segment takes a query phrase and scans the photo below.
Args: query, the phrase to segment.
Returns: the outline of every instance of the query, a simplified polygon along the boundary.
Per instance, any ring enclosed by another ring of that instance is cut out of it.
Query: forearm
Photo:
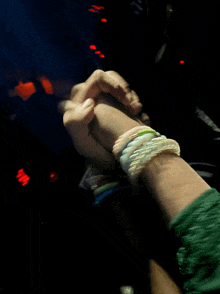
[[[182,210],[190,204],[200,196],[204,192],[211,188],[191,167],[191,166],[180,157],[174,154],[168,153],[161,153],[150,161],[146,166],[142,172],[140,176],[143,184],[150,193],[156,200],[159,206],[165,214],[169,222]],[[106,180],[104,181],[100,180],[98,187],[106,184]]]
[[[211,188],[182,158],[176,155],[170,154],[161,153],[149,162],[143,171],[141,175],[141,179],[146,187],[150,192],[156,199],[160,207],[164,212],[167,217],[169,222],[183,209],[186,207],[199,197],[204,192]]]
[[[173,280],[170,276],[158,263],[151,259],[150,262],[150,272],[151,286],[151,290],[152,294],[180,294],[182,293],[181,290]]]
[[[199,197],[204,192],[211,188],[191,167],[186,161],[180,157],[174,154],[168,153],[161,153],[150,161],[143,170],[140,176],[143,184],[150,193],[157,201],[160,207],[164,212],[167,217],[169,222],[183,209],[186,207]],[[101,179],[98,184],[99,187],[106,184],[108,181]]]
[[[140,196],[142,197],[152,195],[158,204],[158,206],[164,213],[170,223],[180,211],[189,205],[207,190],[212,188],[178,155],[162,153],[150,161],[144,169],[140,176],[144,185],[146,188],[146,194]],[[138,224],[140,218],[128,211],[123,211],[123,201],[119,199],[119,203],[110,206],[114,207],[118,225],[119,224],[125,229],[125,236],[128,236],[130,243],[134,249],[135,246],[137,254],[142,255],[142,260],[144,260],[148,254],[148,247],[141,238],[137,239],[138,231],[142,236],[141,232],[142,228],[141,226],[136,234],[136,226],[133,224]],[[162,293],[160,289],[164,289],[164,293],[181,293],[174,277],[170,278],[168,271],[169,265],[165,270],[158,266],[153,261],[153,267],[151,267],[151,275],[152,293]],[[146,248],[146,252],[140,252],[139,248]],[[167,286],[160,288],[165,282]],[[129,223],[124,224],[126,218]],[[143,236],[146,235],[146,231],[143,231]],[[168,240],[164,240],[165,244]],[[163,246],[159,249],[163,250]],[[170,259],[166,257],[166,261]],[[148,190],[151,193],[147,193]],[[120,206],[120,201],[122,202]]]

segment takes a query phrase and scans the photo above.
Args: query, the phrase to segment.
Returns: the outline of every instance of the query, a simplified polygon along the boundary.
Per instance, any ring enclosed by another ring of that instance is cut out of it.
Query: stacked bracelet
[[[136,136],[141,136],[143,133],[140,131],[152,131],[156,132],[151,128],[146,126],[139,126],[134,128],[133,128],[121,135],[115,143],[115,144],[112,151],[116,158],[117,159],[119,160],[119,151],[122,147],[124,145],[125,141],[129,139],[133,140]]]
[[[171,152],[179,156],[180,156],[180,146],[175,140],[169,139],[149,127],[141,126],[130,130],[122,135],[115,143],[113,148],[113,152],[115,156],[120,162],[123,170],[129,177],[134,187],[137,183],[137,179],[140,174],[142,170],[151,159],[160,153],[165,152]],[[114,182],[104,185],[94,190],[94,194],[96,195],[96,199],[94,205],[98,205],[102,199],[109,195],[119,188],[120,184],[119,182]]]
[[[136,183],[137,178],[140,174],[143,169],[149,161],[160,153],[165,152],[170,152],[179,156],[180,156],[180,149],[179,145],[175,140],[169,139],[162,139],[157,141],[151,142],[157,139],[154,139],[150,142],[148,142],[141,147],[143,148],[140,148],[138,153],[130,157],[132,161],[129,167],[126,171],[129,175],[131,182],[132,182],[134,186],[137,182]]]
[[[119,158],[121,155],[122,151],[126,148],[129,143],[136,139],[135,143],[135,145],[138,141],[141,146],[143,140],[143,142],[149,141],[153,138],[160,135],[159,133],[149,127],[143,126],[139,126],[141,127],[136,127],[123,134],[117,141],[113,149],[114,154]],[[94,191],[93,192],[94,195],[96,195],[100,196],[100,194],[105,192],[110,189],[116,187],[120,185],[119,181],[115,182],[112,182],[102,186],[98,188],[95,186],[92,187]],[[123,142],[128,136],[130,136],[129,137],[124,144],[122,144]],[[138,146],[134,147],[138,149]],[[131,151],[131,148],[128,150]],[[128,169],[124,169],[125,171]]]
[[[127,173],[128,170],[131,163],[132,160],[133,162],[133,158],[139,153],[139,149],[144,143],[149,142],[150,144],[151,140],[154,140],[155,138],[155,134],[145,134],[142,136],[137,138],[131,142],[130,142],[121,149],[119,153],[120,155],[120,162],[122,166],[122,169]],[[164,136],[160,136],[162,137],[157,137],[160,141],[165,139],[166,137]]]

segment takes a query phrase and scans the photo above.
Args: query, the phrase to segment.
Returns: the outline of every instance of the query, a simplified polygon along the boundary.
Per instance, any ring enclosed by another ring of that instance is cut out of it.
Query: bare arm
[[[150,260],[150,272],[151,286],[151,290],[152,294],[180,294],[182,293],[178,286],[175,283],[171,278],[167,272],[159,265],[153,260]]]
[[[167,217],[169,222],[177,215],[179,211],[183,209],[190,204],[206,191],[211,188],[191,167],[191,166],[180,157],[174,154],[163,152],[152,159],[147,165],[140,176],[145,186],[151,193]],[[94,135],[103,146],[105,148],[111,152],[116,140],[125,132],[137,126],[140,126],[140,124],[126,115],[121,111],[105,104],[100,100],[95,109],[96,119],[94,119]]]
[[[211,188],[191,167],[191,166],[180,157],[176,155],[170,154],[166,154],[162,153],[155,157],[145,168],[141,176],[143,183],[156,199],[159,205],[164,212],[169,222],[183,209],[197,199],[200,195],[206,191]]]
[[[152,160],[143,171],[141,178],[147,188],[156,199],[166,217],[169,224],[173,220],[178,213],[195,200],[204,192],[211,188],[182,158],[172,154],[163,154],[163,153],[152,159]],[[152,294],[182,294],[181,289],[176,284],[164,268],[162,268],[155,260],[150,260],[150,268],[151,288]]]

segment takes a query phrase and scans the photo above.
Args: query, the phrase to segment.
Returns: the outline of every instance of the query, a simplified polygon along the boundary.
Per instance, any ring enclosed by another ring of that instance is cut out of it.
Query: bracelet
[[[128,140],[124,143],[118,154],[120,156],[123,151],[127,146],[127,145],[136,138],[135,143],[137,145],[137,141],[139,141],[140,145],[144,142],[146,143],[146,140],[149,141],[157,136],[161,135],[160,134],[154,130],[150,128],[146,129],[146,127],[142,126],[141,127],[137,127],[131,130],[125,134],[123,134],[120,138],[119,143],[120,141],[121,144],[123,136],[125,139],[125,135],[129,132],[130,136]],[[94,185],[92,186],[93,194],[97,196],[98,194],[98,197],[103,195],[103,192],[105,195],[105,192],[109,190],[117,187],[121,185],[120,184],[118,181],[116,182],[109,183],[98,188],[97,189],[97,185]],[[136,149],[139,147],[137,146],[135,148]],[[134,132],[134,131],[136,131],[135,135]],[[117,148],[115,149],[115,153]],[[129,147],[131,147],[130,144]]]
[[[99,194],[96,198],[95,196],[95,202],[94,200],[93,207],[95,207],[100,206],[100,202],[108,196],[120,189],[120,185],[119,187],[112,188],[106,191],[100,195]]]
[[[120,185],[120,183],[118,182],[113,182],[108,184],[107,184],[100,187],[94,190],[93,194],[96,195],[101,194],[108,190],[112,188],[114,188]]]
[[[158,134],[155,131],[151,130],[146,130],[142,131],[139,132],[143,132],[142,133],[141,137],[140,134],[134,135],[133,135],[124,143],[122,147],[119,151],[117,155],[119,159],[122,156],[123,150],[127,148],[132,146],[132,144],[130,144],[135,138],[135,145],[138,142],[140,142],[140,146],[142,142],[150,141],[152,139],[156,137],[154,136]],[[134,147],[136,148],[134,149],[138,149],[138,145]],[[130,148],[129,151],[130,149],[131,152],[135,150],[133,150]]]
[[[140,131],[145,130],[151,130],[155,131],[151,128],[146,126],[139,126],[132,129],[131,129],[120,136],[115,143],[112,151],[116,158],[117,159],[119,160],[118,153],[122,146],[125,140],[130,138],[133,135],[138,136],[139,132]]]
[[[122,166],[122,168],[126,174],[130,165],[130,164],[140,151],[140,149],[144,143],[148,149],[150,145],[156,141],[154,141],[152,140],[162,141],[166,139],[166,137],[164,136],[159,137],[155,138],[156,137],[152,134],[146,134],[141,137],[136,138],[135,140],[129,143],[121,153],[122,154],[120,157],[120,162]],[[148,143],[147,145],[145,144]]]
[[[150,160],[159,154],[159,153],[166,152],[172,153],[177,155],[180,156],[180,149],[179,144],[174,140],[170,139],[167,139],[159,141],[156,143],[151,143],[149,147],[149,143],[145,144],[141,150],[139,150],[139,153],[135,155],[135,158],[132,158],[132,162],[129,167],[127,171],[126,171],[129,176],[132,183],[135,186],[137,182],[136,181],[141,172]]]
[[[170,152],[176,154],[180,157],[180,146],[175,140],[169,139],[152,129],[147,127],[140,126],[130,130],[122,135],[115,143],[113,148],[113,152],[116,158],[118,157],[122,167],[125,173],[129,176],[130,180],[135,187],[137,183],[137,179],[141,172],[149,161],[154,157],[160,153],[165,152]],[[109,195],[113,193],[120,188],[120,182],[112,182],[96,189],[92,192],[96,195],[94,205],[95,206],[99,205],[102,200]]]

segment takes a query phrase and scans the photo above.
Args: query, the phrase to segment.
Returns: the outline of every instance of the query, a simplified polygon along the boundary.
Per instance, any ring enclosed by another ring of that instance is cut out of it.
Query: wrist
[[[93,136],[104,148],[110,152],[112,152],[113,147],[118,138],[123,134],[129,130],[135,127],[142,125],[137,120],[137,118],[133,118],[129,117],[123,112],[108,105],[101,103],[96,106],[94,110],[95,116],[94,120],[90,123],[89,128],[90,132]]]

